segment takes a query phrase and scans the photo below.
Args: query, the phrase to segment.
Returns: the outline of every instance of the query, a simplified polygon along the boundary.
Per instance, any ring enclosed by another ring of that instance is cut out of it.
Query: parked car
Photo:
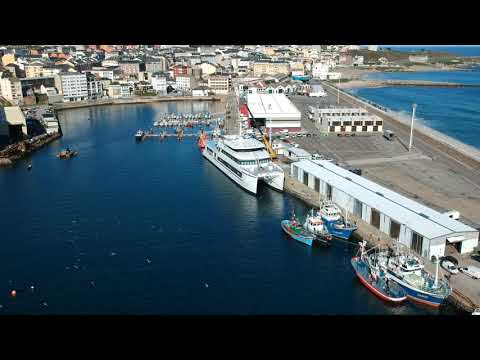
[[[463,273],[466,275],[475,279],[480,279],[480,270],[478,267],[472,266],[468,266],[470,267],[459,267],[458,269]]]
[[[440,266],[451,274],[458,274],[459,272],[459,271],[456,265],[451,262],[447,260],[444,260],[443,262],[442,260]]]
[[[383,133],[383,138],[384,136],[387,140],[392,141],[394,140],[395,134],[393,131],[389,130],[385,130]]]

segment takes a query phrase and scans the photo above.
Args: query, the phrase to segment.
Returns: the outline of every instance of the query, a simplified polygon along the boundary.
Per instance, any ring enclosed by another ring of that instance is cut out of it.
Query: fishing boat
[[[144,140],[143,139],[145,135],[145,132],[141,130],[138,130],[135,135],[135,139],[138,141]]]
[[[330,244],[332,237],[328,232],[321,217],[317,213],[316,215],[313,209],[307,216],[304,224],[304,228],[313,235],[321,242],[326,244]]]
[[[331,235],[348,241],[355,230],[357,230],[357,226],[349,223],[347,220],[344,220],[339,209],[333,202],[329,201],[324,201],[319,211],[319,215],[324,222],[326,228]]]
[[[443,304],[452,291],[449,283],[445,280],[440,280],[438,275],[439,265],[439,260],[436,264],[436,272],[434,277],[426,271],[420,259],[416,256],[409,253],[405,254],[399,252],[398,247],[396,251],[390,250],[375,253],[369,256],[369,262],[372,267],[383,270],[388,278],[392,280],[402,287],[406,292],[409,299],[418,303],[433,307],[438,307]]]
[[[377,271],[373,270],[369,265],[365,252],[366,242],[364,241],[360,243],[359,254],[351,259],[352,266],[359,280],[369,291],[382,300],[394,304],[399,304],[403,302],[407,299],[407,293],[403,288],[393,281],[390,281],[388,277],[385,276],[385,273],[382,268]]]
[[[68,148],[64,150],[62,150],[59,154],[58,152],[57,157],[61,159],[65,159],[74,157],[79,154],[78,153],[77,151],[73,151]]]
[[[284,232],[291,237],[296,240],[304,244],[311,246],[313,245],[315,239],[314,235],[311,234],[307,231],[304,228],[298,221],[294,213],[293,212],[291,220],[284,220],[281,222],[281,226]]]
[[[203,132],[203,130],[202,130],[199,136],[198,141],[198,145],[200,149],[204,149],[206,146],[206,142],[207,144],[208,137],[207,133]]]

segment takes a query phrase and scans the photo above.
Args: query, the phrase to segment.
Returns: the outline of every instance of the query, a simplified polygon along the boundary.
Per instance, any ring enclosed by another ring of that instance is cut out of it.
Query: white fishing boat
[[[231,179],[244,189],[251,193],[256,194],[259,180],[265,183],[276,190],[283,191],[284,183],[284,170],[273,162],[264,144],[258,140],[236,135],[227,135],[220,139],[207,141],[206,145],[202,152],[203,156],[207,159],[223,172]]]
[[[315,214],[313,208],[307,216],[304,224],[304,228],[309,232],[314,235],[317,239],[322,240],[325,242],[329,242],[332,238],[327,229],[324,222],[319,214]]]

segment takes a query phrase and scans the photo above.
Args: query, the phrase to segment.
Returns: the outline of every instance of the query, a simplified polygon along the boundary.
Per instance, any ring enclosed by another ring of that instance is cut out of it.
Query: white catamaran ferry
[[[207,141],[206,145],[202,152],[203,156],[211,162],[231,179],[243,188],[256,195],[258,180],[261,180],[276,190],[283,191],[284,181],[284,173],[282,168],[272,162],[271,158],[263,143],[253,138],[245,137],[234,135],[225,135],[222,139]]]

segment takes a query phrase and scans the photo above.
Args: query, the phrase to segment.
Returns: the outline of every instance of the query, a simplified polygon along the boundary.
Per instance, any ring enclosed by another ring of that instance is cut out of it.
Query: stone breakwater
[[[480,85],[476,84],[464,84],[448,82],[441,82],[418,80],[354,80],[334,85],[343,89],[351,88],[376,87],[399,86],[414,86],[423,87],[427,86],[432,87],[480,87]]]

